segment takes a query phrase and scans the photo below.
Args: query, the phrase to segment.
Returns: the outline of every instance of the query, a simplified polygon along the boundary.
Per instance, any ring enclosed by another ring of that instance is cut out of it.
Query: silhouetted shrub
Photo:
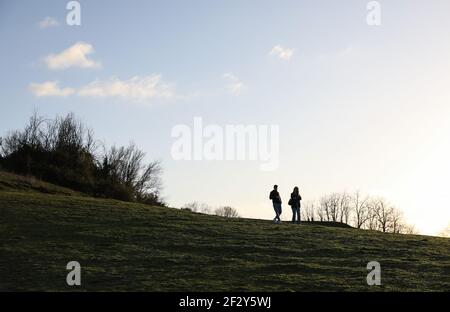
[[[43,180],[95,196],[113,198],[128,201],[136,201],[156,205],[163,205],[159,197],[161,168],[158,162],[144,163],[145,153],[141,151],[132,143],[127,147],[113,147],[102,155],[97,155],[97,149],[92,130],[87,128],[71,114],[51,120],[46,120],[34,114],[23,131],[15,131],[0,140],[0,166],[13,172],[24,175],[32,175]]]
[[[233,208],[228,206],[224,206],[224,207],[217,208],[215,211],[215,213],[217,216],[221,216],[227,218],[239,218],[239,215],[236,209]]]

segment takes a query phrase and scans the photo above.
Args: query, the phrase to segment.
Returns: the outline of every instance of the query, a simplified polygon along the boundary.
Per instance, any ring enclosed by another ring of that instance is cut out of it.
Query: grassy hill
[[[301,226],[288,224],[275,225],[268,221],[244,219],[231,220],[173,209],[85,197],[72,193],[56,192],[45,194],[33,187],[7,187],[0,188],[0,290],[30,290],[57,291],[76,290],[161,291],[417,291],[450,291],[450,239],[422,236],[396,235],[345,228],[306,224]],[[66,264],[73,260],[80,262],[82,269],[82,286],[73,289],[66,285]],[[374,260],[380,262],[382,269],[382,286],[369,287],[366,283],[367,263]]]

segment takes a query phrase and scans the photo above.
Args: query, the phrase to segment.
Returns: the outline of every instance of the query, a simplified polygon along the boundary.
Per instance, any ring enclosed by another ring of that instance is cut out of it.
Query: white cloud
[[[66,97],[74,93],[76,91],[72,88],[60,88],[57,81],[46,81],[48,82],[40,83],[32,83],[29,85],[29,89],[35,96],[40,97]]]
[[[82,97],[102,98],[111,97],[118,97],[133,100],[141,101],[156,98],[172,98],[176,95],[169,84],[163,82],[160,75],[150,75],[148,76],[135,76],[128,80],[121,80],[117,78],[111,78],[107,80],[96,80],[86,85],[79,88],[60,88],[57,81],[50,81],[42,83],[31,83],[29,89],[36,97],[44,97],[57,96],[64,97],[75,94]]]
[[[284,47],[280,45],[277,45],[273,47],[269,53],[269,55],[273,56],[277,56],[279,58],[283,60],[289,61],[293,55],[294,53],[294,49]]]
[[[236,76],[231,73],[226,73],[222,76],[227,82],[227,90],[231,93],[235,95],[240,95],[244,90],[245,92],[246,87],[242,81]]]
[[[49,69],[56,70],[61,70],[66,69],[71,67],[90,68],[96,68],[101,67],[101,63],[88,59],[87,55],[88,55],[94,52],[93,46],[89,44],[82,42],[77,42],[77,43],[65,50],[58,54],[51,54],[44,58],[44,62],[45,62]]]
[[[137,100],[144,100],[154,98],[170,98],[174,96],[172,89],[169,85],[163,82],[160,75],[150,75],[148,76],[135,76],[128,80],[121,80],[117,78],[112,78],[106,81],[96,80],[89,84],[79,89],[77,93],[79,96],[88,97],[119,97]]]
[[[46,28],[59,26],[60,24],[55,18],[47,16],[43,20],[38,23],[39,28],[44,29]]]

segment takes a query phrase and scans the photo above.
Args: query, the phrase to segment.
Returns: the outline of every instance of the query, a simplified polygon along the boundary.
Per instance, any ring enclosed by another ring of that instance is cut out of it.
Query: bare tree
[[[398,233],[402,233],[405,231],[406,225],[404,222],[403,213],[399,210],[394,207],[391,207],[391,219],[390,226],[388,227],[390,232],[400,234]]]
[[[328,195],[323,196],[320,201],[320,206],[317,210],[317,213],[321,221],[328,221],[348,223],[350,215],[350,200],[349,196],[345,193],[340,194],[338,193],[333,193]]]
[[[364,228],[370,230],[379,230],[376,209],[377,211],[378,202],[377,200],[373,198],[369,198],[367,202],[367,219],[365,223],[364,224]]]
[[[350,203],[351,199],[349,195],[345,192],[341,194],[337,194],[338,200],[338,210],[339,222],[343,223],[348,224],[350,216]]]
[[[6,137],[2,139],[1,150],[1,155],[6,156],[12,154],[20,150],[26,146],[27,148],[35,150],[42,149],[43,126],[45,122],[44,118],[38,116],[35,112],[30,118],[28,123],[23,131],[13,131],[9,133]]]
[[[104,156],[103,167],[114,180],[134,191],[136,198],[144,197],[148,194],[158,194],[161,187],[160,177],[162,170],[159,162],[155,161],[146,164],[144,163],[145,153],[140,150],[132,143],[127,147],[122,147],[118,148],[113,146],[108,153]]]
[[[32,148],[34,149],[38,149],[42,148],[41,140],[43,132],[42,129],[42,125],[43,127],[45,121],[44,118],[38,116],[36,112],[34,112],[34,113],[30,118],[28,125],[26,126],[22,135],[23,144],[27,144],[28,145]]]
[[[233,208],[228,206],[224,206],[216,209],[215,212],[216,215],[219,216],[227,218],[239,218],[239,215],[236,209]]]
[[[301,210],[302,218],[304,220],[310,221],[314,221],[316,212],[316,207],[315,202],[311,201],[308,201]]]
[[[356,191],[351,198],[353,212],[354,218],[354,223],[357,229],[363,228],[363,227],[368,220],[370,215],[369,212],[368,206],[368,202],[369,198],[366,196],[362,196],[360,192]]]
[[[388,204],[383,198],[379,198],[376,202],[375,210],[374,210],[380,231],[384,232],[388,232],[389,230],[392,225],[394,208]]]
[[[12,131],[14,132],[9,132],[7,136],[3,138],[2,137],[1,152],[2,156],[5,157],[12,154],[20,149],[23,143],[23,138],[20,132],[18,131]]]
[[[338,193],[334,193],[328,196],[328,201],[330,209],[331,221],[336,222],[340,221],[339,220],[340,214],[339,208],[340,196]]]
[[[335,221],[333,217],[334,215],[335,208],[336,208],[333,201],[332,195],[326,195],[321,198],[320,203],[320,215],[322,220],[320,221]]]

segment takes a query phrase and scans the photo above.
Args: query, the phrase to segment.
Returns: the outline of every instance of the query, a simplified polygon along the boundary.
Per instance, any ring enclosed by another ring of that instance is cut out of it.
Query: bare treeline
[[[383,198],[364,195],[359,191],[352,194],[345,193],[334,193],[322,196],[319,201],[315,202],[311,201],[303,205],[301,211],[303,220],[311,221],[332,222],[338,222],[345,223],[360,229],[375,230],[385,232],[394,233],[415,234],[417,232],[413,226],[407,224],[404,220],[402,212],[396,208]]]
[[[152,204],[162,204],[159,198],[161,169],[159,162],[145,162],[145,152],[140,150],[132,143],[126,147],[119,147],[113,146],[108,149],[102,144],[94,139],[93,131],[87,127],[72,114],[54,119],[44,119],[35,113],[23,130],[11,132],[5,137],[0,139],[0,164],[3,168],[16,173],[33,176],[46,181],[67,187],[96,196],[113,198],[130,201],[137,201]]]
[[[215,215],[221,216],[227,218],[239,218],[239,215],[236,209],[233,208],[228,206],[224,206],[224,207],[217,208],[215,211]]]
[[[198,213],[208,214],[215,215],[227,218],[238,218],[240,217],[238,212],[235,208],[228,206],[219,207],[215,209],[204,203],[192,202],[184,205],[181,209],[187,210]]]
[[[301,210],[302,220],[307,221],[334,222],[338,222],[347,224],[359,229],[363,229],[379,231],[387,233],[414,234],[418,233],[414,226],[406,224],[402,212],[396,208],[383,198],[365,195],[358,191],[351,194],[347,193],[334,193],[323,196],[317,201],[310,201],[303,204]],[[239,215],[236,209],[226,206],[215,209],[204,203],[192,202],[184,205],[182,209],[189,210],[196,213],[211,214],[231,218],[238,218]]]

